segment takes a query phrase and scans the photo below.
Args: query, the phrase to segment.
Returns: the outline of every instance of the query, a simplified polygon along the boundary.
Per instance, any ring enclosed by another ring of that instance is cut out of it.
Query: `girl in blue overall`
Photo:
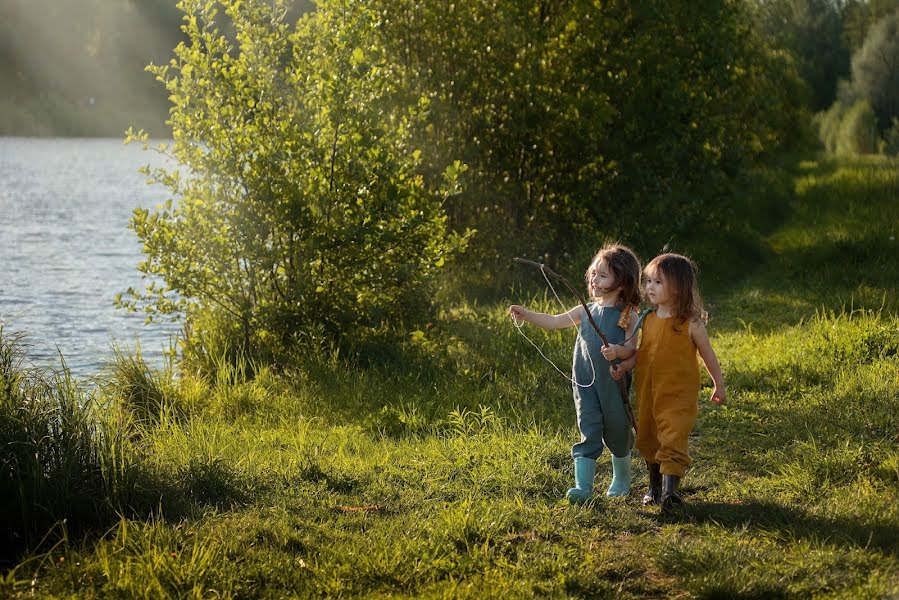
[[[605,446],[612,454],[613,479],[606,493],[609,497],[629,494],[631,475],[631,453],[634,441],[626,409],[618,384],[611,378],[608,361],[602,355],[602,342],[590,323],[581,304],[564,313],[553,315],[532,311],[518,305],[512,305],[509,312],[516,323],[524,321],[549,330],[578,326],[578,337],[574,349],[572,381],[577,420],[582,440],[572,446],[571,454],[574,460],[575,486],[567,491],[566,498],[573,503],[582,503],[591,499],[597,459]],[[587,305],[593,318],[611,345],[635,346],[633,330],[637,317],[636,309],[640,301],[640,262],[632,250],[620,244],[607,244],[597,253],[585,274],[589,295],[594,300]]]

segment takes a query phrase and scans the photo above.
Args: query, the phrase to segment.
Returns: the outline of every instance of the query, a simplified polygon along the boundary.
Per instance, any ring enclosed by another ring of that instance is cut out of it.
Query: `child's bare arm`
[[[637,340],[634,334],[638,315],[636,311],[631,311],[630,324],[626,333],[626,340],[622,345],[612,344],[603,347],[601,351],[606,360],[612,361],[616,359],[624,360],[634,355],[636,351]]]
[[[580,323],[583,307],[577,306],[564,313],[553,315],[532,311],[524,307],[517,305],[511,305],[509,311],[512,317],[517,322],[525,321],[542,328],[552,330],[561,329],[574,326]]]
[[[693,321],[690,325],[690,334],[695,344],[708,372],[712,379],[714,384],[714,388],[710,400],[716,404],[724,404],[726,401],[726,388],[724,383],[723,376],[717,357],[711,345],[706,328],[700,321]]]

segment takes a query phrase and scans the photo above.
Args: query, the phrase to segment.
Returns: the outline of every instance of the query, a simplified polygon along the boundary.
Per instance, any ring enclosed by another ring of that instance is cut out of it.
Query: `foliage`
[[[875,114],[869,103],[862,99],[849,107],[842,119],[838,135],[836,150],[836,154],[870,154],[877,151],[879,139]]]
[[[0,104],[13,107],[0,121],[0,133],[8,135],[97,135],[120,136],[130,121],[141,120],[157,136],[165,132],[166,98],[150,76],[143,73],[143,67],[150,61],[164,60],[179,39],[178,14],[173,0],[143,0],[139,2],[120,0],[0,0]]]
[[[878,21],[899,9],[899,0],[846,0],[842,3],[843,25],[843,38],[846,46],[850,52],[854,52],[861,48],[868,36],[869,31]]]
[[[831,153],[835,153],[841,124],[847,108],[840,102],[835,102],[829,109],[816,115],[814,121],[817,126],[820,140],[826,150]]]
[[[775,46],[786,49],[795,59],[799,74],[812,92],[809,104],[813,111],[823,110],[832,105],[836,97],[837,82],[849,74],[849,53],[842,38],[844,31],[842,5],[832,0],[776,0],[755,2],[754,6],[763,37]]]
[[[720,205],[701,189],[765,153],[777,149],[793,138],[798,120],[798,80],[784,55],[771,52],[755,34],[741,2],[653,2],[647,3],[570,1],[554,3],[503,0],[459,3],[427,2],[374,2],[383,19],[380,31],[389,60],[396,64],[408,96],[429,98],[428,126],[419,133],[420,146],[434,149],[425,173],[436,173],[449,156],[460,156],[471,168],[465,193],[447,207],[454,227],[477,226],[482,235],[473,241],[471,265],[488,264],[493,271],[514,252],[564,254],[581,249],[577,240],[591,247],[603,235],[624,235],[629,239],[643,239],[650,248],[708,218]]]
[[[842,92],[842,100],[846,103],[863,98],[869,102],[877,118],[878,130],[888,129],[893,117],[899,117],[899,7],[894,12],[877,22],[870,30],[864,44],[852,57],[852,80]]]
[[[132,223],[148,257],[139,267],[150,281],[145,292],[131,291],[130,308],[147,310],[151,318],[182,313],[190,321],[205,311],[215,311],[236,334],[236,342],[244,352],[281,351],[299,342],[317,347],[334,340],[343,343],[420,318],[427,312],[429,288],[448,260],[465,246],[465,234],[448,232],[442,207],[466,166],[449,161],[439,181],[427,182],[415,171],[424,151],[411,143],[410,132],[428,106],[427,97],[410,106],[390,102],[396,74],[373,38],[377,15],[360,4],[326,3],[291,27],[284,21],[286,2],[224,2],[226,17],[235,31],[233,44],[217,25],[222,21],[214,2],[184,1],[186,42],[178,46],[171,64],[150,68],[171,92],[174,144],[162,150],[188,172],[154,170],[151,177],[170,188],[175,201],[158,211],[136,210]]]
[[[875,114],[867,100],[859,100],[849,107],[845,107],[842,103],[837,102],[827,111],[818,117],[820,139],[829,152],[839,155],[873,154],[879,150],[879,138]]]

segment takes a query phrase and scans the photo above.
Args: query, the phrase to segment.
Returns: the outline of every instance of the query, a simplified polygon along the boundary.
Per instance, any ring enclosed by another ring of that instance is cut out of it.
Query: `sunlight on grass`
[[[486,306],[460,300],[400,350],[399,363],[364,367],[326,357],[277,371],[220,364],[202,376],[147,371],[137,357],[119,356],[111,381],[96,391],[110,409],[98,425],[96,471],[111,508],[86,526],[94,535],[58,538],[58,545],[20,544],[20,563],[0,581],[0,592],[10,596],[243,597],[321,596],[506,598],[511,597],[883,597],[899,593],[899,321],[895,301],[896,254],[885,255],[896,224],[896,163],[863,161],[850,164],[811,163],[799,166],[790,218],[764,235],[774,252],[728,293],[719,293],[710,329],[730,391],[727,407],[712,407],[703,396],[691,450],[695,463],[682,485],[687,504],[666,516],[639,503],[648,478],[641,460],[635,456],[633,489],[629,497],[608,499],[602,494],[612,473],[608,453],[599,458],[595,499],[581,508],[561,501],[573,478],[569,447],[577,438],[569,384],[512,328],[503,301]],[[571,335],[528,330],[528,334],[564,370],[570,362]],[[9,424],[30,404],[13,394],[2,408]],[[62,522],[67,490],[42,490],[55,498],[53,518]],[[9,354],[6,381],[21,382],[27,374]],[[555,300],[543,293],[529,303],[553,311]]]

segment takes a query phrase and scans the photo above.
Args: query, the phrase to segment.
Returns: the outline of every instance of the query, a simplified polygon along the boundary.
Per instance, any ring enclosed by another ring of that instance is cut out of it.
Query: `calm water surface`
[[[145,163],[162,164],[162,158],[156,153],[142,151],[139,145],[124,146],[119,139],[41,139],[0,137],[0,315],[5,331],[26,331],[32,361],[41,364],[57,361],[57,347],[76,376],[86,379],[96,374],[109,359],[113,341],[131,349],[139,342],[144,357],[155,366],[163,365],[163,352],[177,327],[173,325],[144,325],[142,316],[114,309],[113,297],[130,286],[141,288],[143,284],[136,266],[142,258],[140,243],[128,226],[134,207],[151,208],[168,198],[165,187],[147,185],[136,169]]]

